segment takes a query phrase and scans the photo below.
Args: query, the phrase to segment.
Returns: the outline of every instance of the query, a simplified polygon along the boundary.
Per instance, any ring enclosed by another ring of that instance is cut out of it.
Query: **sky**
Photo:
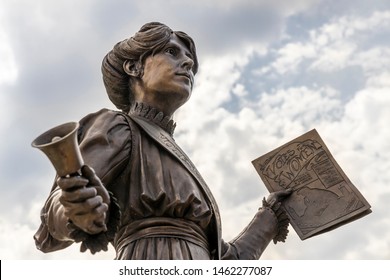
[[[78,244],[54,253],[44,254],[35,248],[33,236],[40,223],[39,214],[54,179],[54,169],[44,155],[30,145],[33,139],[48,129],[65,122],[77,120],[104,107],[114,109],[105,92],[101,77],[100,66],[103,57],[117,42],[130,37],[146,22],[159,21],[189,34],[195,40],[200,65],[191,99],[174,116],[177,123],[175,139],[191,158],[208,184],[218,203],[222,218],[224,241],[232,240],[250,221],[268,192],[252,165],[251,161],[313,128],[317,130],[343,170],[372,206],[370,215],[325,234],[301,241],[292,228],[285,243],[270,244],[261,259],[278,260],[368,260],[390,259],[390,219],[388,208],[390,201],[390,92],[390,2],[385,0],[288,0],[274,0],[160,1],[46,0],[0,0],[0,253],[0,259],[114,259],[114,249],[93,255],[79,252]]]

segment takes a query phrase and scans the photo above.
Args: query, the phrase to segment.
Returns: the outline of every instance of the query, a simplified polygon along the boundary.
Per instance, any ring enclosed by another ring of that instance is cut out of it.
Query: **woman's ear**
[[[140,64],[139,62],[134,63],[134,62],[127,60],[123,63],[123,68],[126,73],[127,74],[132,77],[141,77],[142,73],[141,69]]]

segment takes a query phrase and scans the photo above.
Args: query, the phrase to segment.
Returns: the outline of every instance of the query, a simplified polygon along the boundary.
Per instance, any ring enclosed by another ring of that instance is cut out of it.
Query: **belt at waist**
[[[207,237],[201,227],[194,222],[179,218],[157,217],[152,217],[134,221],[127,225],[120,228],[116,235],[114,242],[114,246],[118,252],[125,246],[139,239],[155,237],[180,238],[193,243],[209,251],[209,247]]]

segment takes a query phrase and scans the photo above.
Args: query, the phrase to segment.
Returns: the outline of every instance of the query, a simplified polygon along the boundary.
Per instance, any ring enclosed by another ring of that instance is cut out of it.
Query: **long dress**
[[[111,195],[118,210],[110,209],[110,215],[115,216],[120,212],[120,220],[113,231],[112,238],[105,239],[95,238],[99,242],[109,242],[116,248],[116,259],[133,259],[137,260],[154,259],[218,259],[222,257],[236,259],[241,252],[238,244],[224,242],[218,234],[220,227],[218,209],[209,193],[205,193],[195,178],[177,158],[165,150],[136,123],[124,113],[105,109],[84,117],[80,122],[78,137],[80,149],[85,163],[93,168]],[[42,224],[34,237],[38,249],[47,252],[63,249],[75,242],[62,236],[56,228],[61,222],[56,215],[59,204],[58,198],[60,191],[58,187],[54,185],[41,213]],[[174,124],[152,108],[138,104],[137,108],[133,109],[131,113],[143,118],[159,129],[164,129],[168,134],[173,134]],[[278,222],[273,212],[269,210],[261,213],[266,224],[265,235],[261,237],[261,246],[263,251],[273,237]],[[244,247],[253,246],[250,242],[244,241]],[[258,253],[250,253],[257,258]],[[108,244],[101,244],[103,248]]]

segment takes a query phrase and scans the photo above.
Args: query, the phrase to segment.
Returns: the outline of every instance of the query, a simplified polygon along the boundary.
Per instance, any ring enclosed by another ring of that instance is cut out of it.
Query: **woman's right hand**
[[[62,177],[58,178],[57,183],[62,190],[60,198],[60,202],[63,206],[65,211],[65,215],[71,220],[73,224],[88,234],[97,234],[107,230],[106,222],[108,207],[107,199],[109,200],[108,194],[101,182],[91,168],[84,166],[82,172],[85,176],[78,176]]]

